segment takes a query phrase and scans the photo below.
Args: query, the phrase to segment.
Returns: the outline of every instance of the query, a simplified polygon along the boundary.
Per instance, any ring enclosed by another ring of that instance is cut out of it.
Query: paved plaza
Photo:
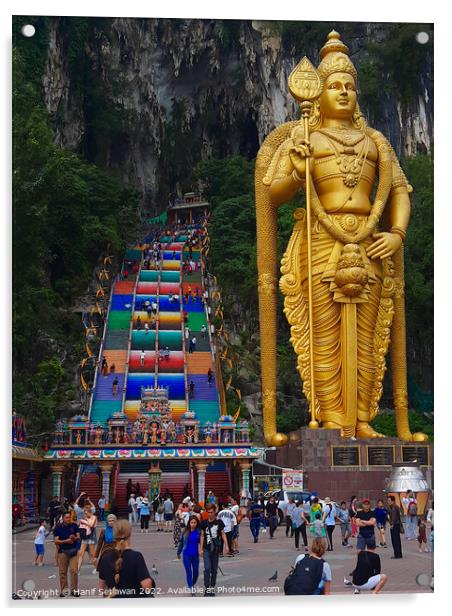
[[[239,555],[221,558],[217,582],[217,596],[283,594],[284,579],[298,553],[294,547],[294,540],[285,537],[285,529],[281,526],[277,529],[274,540],[270,540],[268,532],[260,535],[259,544],[253,543],[247,519],[240,524]],[[59,588],[58,571],[54,564],[54,546],[50,535],[46,543],[45,567],[33,566],[34,551],[33,540],[35,531],[28,530],[13,536],[13,592],[24,595],[28,594],[28,598],[55,598],[58,594]],[[173,546],[172,533],[156,532],[155,527],[147,534],[142,534],[135,526],[132,538],[132,547],[143,552],[149,570],[156,581],[158,597],[188,596],[189,592],[185,585],[185,572],[181,561],[176,558],[176,551]],[[418,553],[418,543],[402,538],[404,559],[392,561],[392,547],[377,549],[382,561],[382,572],[388,574],[389,580],[382,593],[432,593],[428,585],[432,573],[433,557],[430,553]],[[326,552],[324,558],[331,566],[333,575],[332,594],[353,594],[353,590],[344,586],[342,579],[354,569],[356,558],[353,539],[353,549],[341,547],[340,532],[337,527],[334,534],[335,546],[334,552]],[[79,588],[85,597],[97,597],[97,578],[86,556],[79,578]],[[203,567],[201,562],[197,589],[200,596],[203,592]],[[276,581],[267,581],[276,571],[278,575]],[[157,575],[152,573],[153,564],[158,571]]]

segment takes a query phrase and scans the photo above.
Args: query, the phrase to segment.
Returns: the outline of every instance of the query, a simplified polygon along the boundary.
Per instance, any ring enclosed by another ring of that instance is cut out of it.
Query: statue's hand
[[[400,236],[394,233],[384,232],[376,233],[372,236],[376,241],[369,246],[366,251],[367,255],[372,259],[380,258],[381,259],[390,257],[398,251],[402,244],[402,240]]]
[[[312,157],[312,147],[309,141],[304,139],[300,139],[289,151],[289,157],[296,172],[301,178],[305,173],[305,164],[306,158]]]

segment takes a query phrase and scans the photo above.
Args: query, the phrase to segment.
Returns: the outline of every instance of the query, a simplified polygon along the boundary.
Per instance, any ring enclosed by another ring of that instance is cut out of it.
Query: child
[[[419,545],[419,552],[428,552],[426,529],[426,523],[424,519],[423,518],[419,518],[418,523],[418,537],[417,537]],[[424,545],[424,551],[422,548]]]
[[[322,537],[322,538],[326,536],[325,526],[323,521],[322,520],[322,514],[319,512],[315,514],[315,519],[313,523],[314,531],[314,536],[317,537]]]
[[[337,512],[336,518],[339,520],[341,530],[342,540],[342,546],[351,547],[348,541],[351,534],[350,516],[348,508],[346,502],[342,500],[340,508]]]
[[[36,554],[34,562],[34,565],[39,566],[43,566],[43,563],[45,551],[45,538],[50,533],[46,533],[46,520],[41,520],[39,528],[35,536],[34,542]]]
[[[377,502],[377,506],[374,511],[376,519],[376,525],[379,532],[380,540],[380,547],[387,547],[386,541],[385,534],[386,523],[388,518],[388,512],[384,505],[383,501],[380,498]]]

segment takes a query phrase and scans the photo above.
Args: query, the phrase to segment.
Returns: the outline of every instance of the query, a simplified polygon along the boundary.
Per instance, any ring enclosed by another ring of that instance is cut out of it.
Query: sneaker
[[[356,588],[355,587],[354,592],[355,596],[356,594],[360,594],[360,590]]]
[[[353,585],[351,581],[344,577],[344,585],[347,586],[351,586]]]
[[[264,527],[262,530],[262,533],[266,533],[267,531],[266,527],[265,529]]]

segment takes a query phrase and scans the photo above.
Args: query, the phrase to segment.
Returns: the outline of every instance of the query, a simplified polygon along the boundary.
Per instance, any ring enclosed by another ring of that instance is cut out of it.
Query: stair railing
[[[105,340],[107,332],[109,315],[111,310],[112,300],[114,292],[116,285],[116,281],[112,284],[109,301],[107,309],[107,313],[105,318],[102,337],[99,350],[97,364],[94,377],[93,384],[89,406],[88,415],[88,419],[91,420],[92,407],[94,399],[97,383],[99,372],[101,368],[101,361],[104,350]]]
[[[215,384],[220,411],[221,415],[227,415],[227,405],[221,369],[221,365],[218,352],[213,341],[211,329],[211,323],[206,299],[204,304],[204,308],[207,325],[210,348],[215,375]],[[200,250],[201,283],[203,295],[206,290],[204,280],[204,262],[202,258],[202,247],[201,245]]]
[[[125,373],[123,386],[122,399],[121,409],[122,413],[125,413],[125,408],[127,385],[128,378],[130,357],[132,342],[134,323],[134,317],[136,298],[136,293],[140,278],[141,271],[142,267],[143,257],[143,251],[141,254],[140,264],[135,281],[133,292],[131,311],[131,318],[130,322],[129,331],[127,351],[127,359],[125,367]]]

